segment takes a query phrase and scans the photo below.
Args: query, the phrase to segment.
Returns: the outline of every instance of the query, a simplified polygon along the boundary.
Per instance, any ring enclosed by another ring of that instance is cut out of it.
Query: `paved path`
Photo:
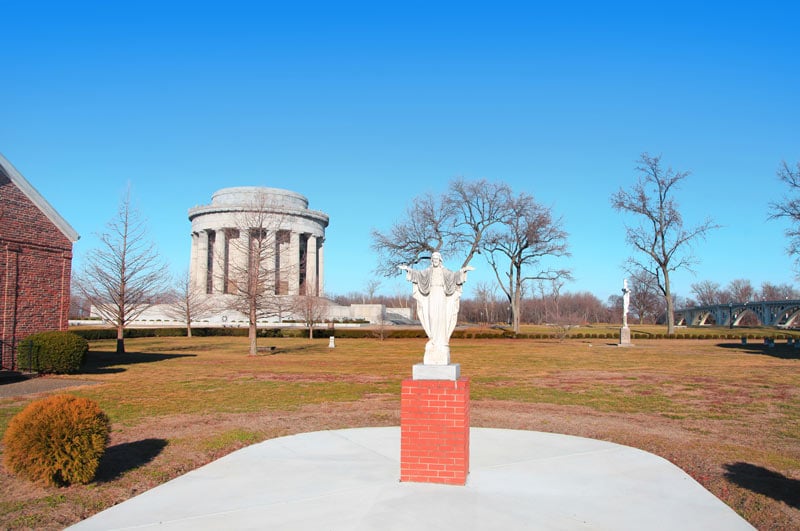
[[[0,398],[6,398],[29,395],[87,385],[95,385],[101,382],[93,381],[46,377],[18,378],[9,377],[0,379]]]
[[[399,482],[400,429],[396,428],[369,428],[316,432],[269,440],[238,451],[89,518],[70,529],[78,530],[147,529],[156,527],[173,530],[232,529],[329,530],[484,530],[488,529],[603,530],[743,530],[754,528],[680,469],[660,457],[633,448],[590,439],[537,432],[478,428],[471,429],[471,470],[465,487]]]

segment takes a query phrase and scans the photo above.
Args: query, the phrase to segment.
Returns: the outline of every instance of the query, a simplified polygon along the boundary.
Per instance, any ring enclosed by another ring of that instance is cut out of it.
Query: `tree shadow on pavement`
[[[762,494],[775,500],[781,501],[794,508],[800,509],[800,480],[789,478],[781,474],[765,468],[747,463],[739,462],[725,465],[726,471],[724,475],[727,479],[736,484],[751,491]]]
[[[95,479],[98,483],[109,482],[118,478],[128,471],[135,469],[148,463],[158,456],[168,443],[165,439],[151,438],[133,442],[118,444],[107,448],[101,459]]]

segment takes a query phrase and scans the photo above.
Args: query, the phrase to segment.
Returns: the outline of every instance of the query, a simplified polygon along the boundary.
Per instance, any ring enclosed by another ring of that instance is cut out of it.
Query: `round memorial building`
[[[278,295],[324,295],[324,262],[323,243],[329,220],[328,214],[308,209],[308,199],[300,194],[282,189],[262,187],[235,187],[222,189],[213,194],[211,204],[188,209],[192,232],[190,275],[192,286],[198,291],[211,295],[234,293],[247,282],[254,283],[254,264],[260,264],[257,282],[266,292]]]

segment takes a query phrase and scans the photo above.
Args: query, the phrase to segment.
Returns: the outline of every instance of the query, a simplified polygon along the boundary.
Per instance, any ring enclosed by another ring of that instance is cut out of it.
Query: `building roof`
[[[76,231],[52,206],[16,169],[1,153],[0,156],[0,172],[8,178],[35,206],[72,242],[76,242],[80,237]]]

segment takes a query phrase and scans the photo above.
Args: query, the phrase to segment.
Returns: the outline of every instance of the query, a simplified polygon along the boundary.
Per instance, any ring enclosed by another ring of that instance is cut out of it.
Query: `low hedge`
[[[314,329],[313,337],[323,339],[332,335],[338,338],[375,338],[378,334],[389,339],[416,338],[426,338],[423,328],[396,328],[388,325],[381,332],[375,328],[327,327],[319,325]],[[457,339],[564,339],[564,335],[553,332],[524,332],[516,334],[506,329],[491,330],[472,328],[454,330],[451,337]],[[631,339],[702,339],[739,340],[743,337],[750,339],[764,338],[766,334],[743,333],[690,333],[684,332],[672,334],[631,331]],[[186,329],[177,327],[161,328],[125,329],[124,338],[186,336]],[[248,327],[198,327],[192,329],[192,335],[196,337],[227,336],[244,337],[248,335]],[[275,337],[308,338],[308,329],[303,327],[270,327],[258,329],[258,337],[262,338]],[[116,339],[116,329],[74,329],[73,333],[89,340]],[[619,339],[619,332],[588,332],[584,330],[565,335],[568,339]],[[790,334],[775,334],[776,339],[787,339]]]
[[[88,340],[74,333],[63,331],[49,331],[30,335],[19,343],[17,351],[17,366],[22,370],[42,373],[65,374],[75,373],[79,371],[86,357],[89,347]]]

